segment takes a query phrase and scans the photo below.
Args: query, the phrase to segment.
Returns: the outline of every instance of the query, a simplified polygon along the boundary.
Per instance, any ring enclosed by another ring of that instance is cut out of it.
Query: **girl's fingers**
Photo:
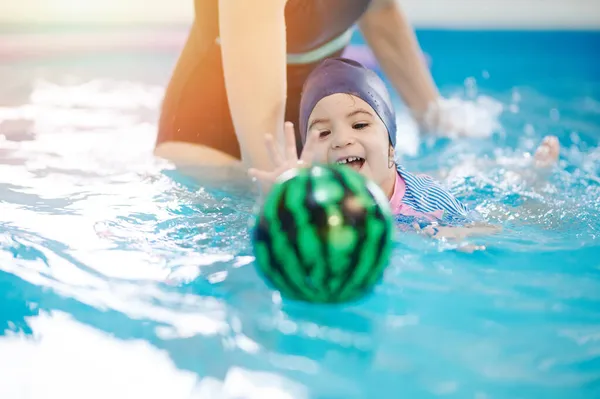
[[[272,172],[268,172],[252,168],[248,169],[248,174],[254,179],[256,179],[262,181],[271,181],[273,180],[272,176]]]
[[[285,142],[285,146],[286,148],[285,153],[287,161],[293,161],[298,159],[296,141],[293,123],[289,122],[285,122],[284,126]]]
[[[301,160],[305,163],[311,163],[314,159],[314,148],[319,136],[319,131],[312,131],[314,132],[309,132],[308,136],[301,154]]]
[[[275,140],[273,136],[268,133],[265,137],[265,143],[270,156],[273,162],[275,167],[278,167],[283,164],[284,160],[278,147],[275,142]]]

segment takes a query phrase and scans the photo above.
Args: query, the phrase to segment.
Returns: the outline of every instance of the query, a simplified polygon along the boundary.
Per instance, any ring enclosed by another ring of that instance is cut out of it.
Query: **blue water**
[[[435,241],[410,233],[396,233],[391,264],[376,291],[359,303],[341,306],[313,306],[286,301],[270,290],[255,272],[248,228],[256,203],[244,187],[217,183],[227,171],[180,171],[151,155],[162,92],[178,53],[99,54],[10,61],[0,65],[0,133],[6,137],[0,143],[0,398],[95,398],[118,397],[161,398],[436,398],[600,398],[600,148],[600,53],[599,33],[449,32],[422,31],[418,34],[443,95],[463,99],[467,115],[477,118],[483,137],[457,140],[418,140],[401,106],[400,152],[408,169],[435,174],[461,198],[504,229],[499,235],[468,240],[487,249],[473,253],[460,252],[455,243]],[[544,135],[557,135],[561,144],[560,163],[544,178],[531,180],[527,158]]]

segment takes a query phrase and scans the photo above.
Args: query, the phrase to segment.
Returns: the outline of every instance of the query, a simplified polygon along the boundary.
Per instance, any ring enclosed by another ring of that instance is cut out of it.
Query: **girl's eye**
[[[353,128],[357,130],[361,130],[367,127],[368,127],[369,124],[367,123],[357,123],[353,125]]]
[[[324,131],[319,132],[319,137],[321,138],[325,137],[330,134],[330,131],[326,130]]]

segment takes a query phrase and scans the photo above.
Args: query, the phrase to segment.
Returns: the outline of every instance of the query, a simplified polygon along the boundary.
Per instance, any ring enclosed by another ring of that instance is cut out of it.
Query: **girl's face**
[[[397,172],[394,164],[390,169],[390,159],[393,154],[386,127],[373,109],[366,102],[359,98],[345,93],[338,93],[323,98],[317,103],[309,117],[307,136],[317,131],[319,137],[314,147],[316,162],[344,164],[354,169],[380,186],[388,196],[391,196]]]

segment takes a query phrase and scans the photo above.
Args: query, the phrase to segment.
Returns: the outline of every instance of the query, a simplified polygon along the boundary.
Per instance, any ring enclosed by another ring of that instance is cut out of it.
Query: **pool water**
[[[201,171],[218,179],[198,180],[152,156],[158,108],[178,51],[71,55],[16,60],[0,65],[0,217],[0,398],[81,398],[131,397],[148,398],[434,398],[600,398],[600,116],[600,33],[421,31],[419,36],[442,94],[462,100],[457,107],[478,129],[479,137],[457,140],[419,140],[401,104],[399,140],[402,162],[411,170],[430,173],[443,180],[458,196],[504,230],[498,235],[467,240],[487,248],[470,254],[458,250],[456,243],[435,241],[412,233],[396,233],[390,266],[376,292],[355,304],[319,307],[282,299],[261,280],[254,268],[249,227],[256,203],[245,187],[217,183],[229,171]],[[561,144],[560,163],[545,176],[532,176],[528,158],[544,135],[557,135]]]

